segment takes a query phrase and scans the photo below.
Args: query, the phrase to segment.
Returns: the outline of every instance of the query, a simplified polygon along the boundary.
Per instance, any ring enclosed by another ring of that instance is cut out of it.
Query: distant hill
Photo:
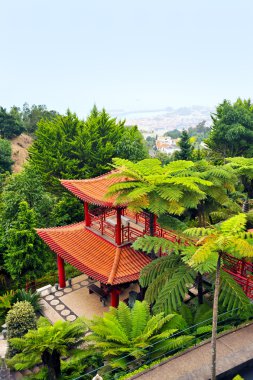
[[[22,168],[28,157],[28,149],[32,143],[33,140],[31,136],[25,134],[21,134],[21,135],[11,140],[12,152],[12,160],[14,161],[14,165],[12,167],[13,172],[15,173],[20,172]]]
[[[170,130],[177,129],[181,130],[191,128],[189,127],[194,127],[202,121],[206,121],[206,125],[207,127],[211,125],[211,119],[210,114],[214,112],[214,108],[203,106],[193,105],[195,106],[177,108],[167,107],[165,109],[155,110],[125,111],[115,112],[114,116],[116,116],[119,118],[125,118],[128,125],[138,125],[143,132],[146,133],[152,132],[161,135]]]

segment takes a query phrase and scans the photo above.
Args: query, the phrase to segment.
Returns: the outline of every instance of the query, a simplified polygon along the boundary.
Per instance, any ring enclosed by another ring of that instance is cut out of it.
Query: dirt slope
[[[31,145],[33,140],[31,136],[25,134],[21,134],[21,135],[13,139],[12,139],[11,143],[12,147],[12,158],[14,162],[12,169],[14,173],[20,172],[24,164],[28,157],[28,149],[30,145]]]

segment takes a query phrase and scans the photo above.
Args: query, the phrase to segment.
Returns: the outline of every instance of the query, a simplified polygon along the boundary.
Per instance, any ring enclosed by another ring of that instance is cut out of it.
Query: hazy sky
[[[31,104],[46,104],[49,108],[63,112],[69,107],[83,117],[94,103],[109,110],[118,109],[141,109],[191,105],[216,105],[225,98],[234,100],[239,96],[247,98],[252,97],[253,85],[253,58],[252,47],[253,25],[253,0],[92,0],[0,0],[1,21],[0,26],[1,43],[0,48],[0,105],[8,108],[13,104],[21,106],[26,101]]]

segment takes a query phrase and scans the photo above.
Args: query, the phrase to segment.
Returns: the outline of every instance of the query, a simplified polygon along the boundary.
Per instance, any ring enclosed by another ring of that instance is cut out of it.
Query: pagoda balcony
[[[149,219],[149,215],[144,212],[138,213],[134,213],[124,208],[121,218],[121,245],[132,243],[138,238],[146,235],[150,235]],[[116,209],[104,209],[98,208],[92,211],[89,211],[89,215],[90,221],[89,229],[109,241],[115,242],[116,235],[117,231]],[[178,240],[178,236],[171,231],[164,229],[155,221],[154,230],[154,235],[160,237],[167,239],[174,242]]]
[[[95,232],[99,235],[110,241],[114,242],[116,237],[117,229],[116,209],[108,210],[104,211],[104,210],[97,209],[92,212],[89,212],[90,222],[90,230]],[[140,214],[134,214],[125,210],[121,217],[121,244],[126,244],[134,242],[138,238],[145,235],[147,233],[146,230],[145,216]]]

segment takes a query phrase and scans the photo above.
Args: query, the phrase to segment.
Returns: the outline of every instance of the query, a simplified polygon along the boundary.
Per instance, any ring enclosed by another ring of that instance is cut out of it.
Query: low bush
[[[8,312],[6,317],[7,333],[7,337],[8,341],[12,338],[21,337],[25,335],[29,330],[33,330],[37,328],[36,320],[36,316],[33,308],[31,304],[26,301],[21,301],[23,302],[18,302],[13,305],[12,309]],[[17,352],[17,350],[13,349],[9,342],[9,350],[8,355],[11,356],[15,355]]]

